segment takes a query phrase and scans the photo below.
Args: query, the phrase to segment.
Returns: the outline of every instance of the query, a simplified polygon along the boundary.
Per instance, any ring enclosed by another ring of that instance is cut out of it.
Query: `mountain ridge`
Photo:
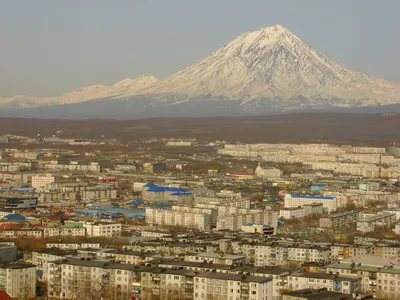
[[[94,85],[73,90],[58,97],[39,98],[26,96],[18,96],[7,98],[0,98],[0,106],[11,108],[23,108],[80,103],[100,99],[125,100],[149,98],[148,106],[161,108],[168,104],[178,106],[183,103],[215,100],[222,101],[238,101],[243,110],[278,110],[287,111],[311,108],[370,106],[400,103],[400,86],[383,79],[350,70],[321,53],[316,51],[280,24],[270,27],[263,27],[258,30],[241,34],[234,40],[197,62],[162,79],[146,74],[133,79],[127,78],[110,86],[104,85]]]

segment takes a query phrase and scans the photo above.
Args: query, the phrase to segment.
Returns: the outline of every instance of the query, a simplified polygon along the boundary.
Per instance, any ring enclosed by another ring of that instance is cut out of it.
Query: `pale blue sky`
[[[400,82],[400,0],[334,0],[330,1],[310,0],[160,0],[0,0],[0,96],[23,94],[38,96],[57,95],[75,88],[98,83],[112,84],[127,77],[134,77],[147,73],[162,78],[202,58],[225,44],[243,32],[255,30],[261,27],[281,24],[296,34],[314,48],[352,69],[395,81]]]

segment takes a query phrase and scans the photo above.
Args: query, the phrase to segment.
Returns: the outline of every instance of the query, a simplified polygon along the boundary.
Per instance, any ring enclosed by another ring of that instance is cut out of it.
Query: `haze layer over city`
[[[0,0],[0,33],[2,37],[0,77],[0,299],[149,300],[201,300],[398,299],[400,291],[400,42],[398,38],[400,4],[396,1],[287,1],[183,1],[102,1],[4,1]]]

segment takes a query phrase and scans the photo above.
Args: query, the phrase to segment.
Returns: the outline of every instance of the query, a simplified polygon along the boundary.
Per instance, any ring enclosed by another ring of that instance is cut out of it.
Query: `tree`
[[[46,241],[43,239],[34,238],[30,237],[19,237],[15,242],[16,246],[23,251],[30,252],[41,250],[46,248]]]

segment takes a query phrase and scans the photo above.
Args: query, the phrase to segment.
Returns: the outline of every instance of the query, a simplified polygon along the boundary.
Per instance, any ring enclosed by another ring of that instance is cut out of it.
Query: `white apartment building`
[[[56,248],[62,250],[76,250],[80,248],[100,248],[100,244],[98,243],[47,243],[46,246],[46,248]]]
[[[268,300],[273,298],[273,293],[272,279],[266,277],[250,276],[230,274],[215,273],[209,272],[211,273],[203,273],[194,277],[194,300],[215,299],[239,300],[243,299],[258,300]]]
[[[297,207],[317,203],[322,203],[323,207],[327,212],[331,212],[336,210],[341,207],[344,207],[347,203],[347,197],[329,196],[324,196],[304,195],[290,194],[286,194],[284,200],[284,207],[286,208]]]
[[[83,225],[86,230],[86,235],[96,237],[94,236],[101,237],[110,237],[121,236],[122,228],[122,224],[118,223],[98,222],[87,222],[83,223]]]
[[[75,259],[63,258],[65,259],[53,261],[49,263],[48,278],[48,297],[52,298],[71,299],[124,299],[129,300],[140,295],[140,275],[141,267],[130,264],[121,264],[104,261],[85,259]]]
[[[63,259],[65,255],[71,254],[73,252],[68,252],[63,250],[55,249],[45,249],[41,251],[33,251],[32,254],[32,264],[36,265],[37,270],[42,272],[42,274],[39,278],[39,280],[46,281],[48,280],[48,264],[53,261]]]
[[[300,246],[296,246],[288,247],[288,259],[289,261],[320,262],[329,262],[330,258],[331,252],[329,247],[321,247],[305,245],[298,245]]]
[[[38,158],[39,154],[36,152],[29,152],[25,151],[27,152],[15,152],[12,154],[14,158],[26,159],[31,160],[36,160]]]
[[[346,149],[348,152],[353,153],[372,154],[382,154],[386,153],[386,148],[367,147],[361,147],[353,146],[355,147],[350,147]]]
[[[14,264],[0,265],[0,289],[6,291],[12,298],[17,299],[30,299],[36,297],[36,269],[35,265],[31,264],[26,264],[16,263]]]
[[[252,263],[256,266],[260,267],[267,266],[286,265],[289,261],[304,262],[326,262],[330,261],[330,248],[306,245],[281,245],[270,243],[262,244],[247,244],[243,245],[243,252],[246,256],[247,262]]]
[[[146,221],[148,224],[172,226],[176,226],[196,229],[205,231],[210,229],[211,223],[211,218],[210,214],[204,213],[198,213],[181,211],[161,209],[151,208],[146,208]]]
[[[388,297],[395,299],[400,297],[400,268],[394,268],[386,267],[388,268],[383,268],[378,271],[376,280],[377,284],[377,294],[381,297]]]
[[[96,173],[100,172],[100,166],[97,162],[93,162],[89,164],[80,164],[77,162],[71,162],[67,164],[62,164],[57,161],[51,161],[50,163],[46,163],[44,166],[45,170],[66,171],[71,171],[92,172],[96,172]]]
[[[287,208],[281,209],[279,214],[280,218],[286,219],[303,218],[305,215],[305,209],[302,207],[289,207],[291,208]]]
[[[278,220],[279,212],[277,211],[272,211],[267,210],[257,213],[251,213],[236,215],[232,215],[218,216],[217,219],[216,226],[217,230],[228,230],[237,231],[241,230],[242,226],[250,223],[260,225],[269,225],[274,228],[275,228],[274,233],[276,233],[277,224]]]
[[[145,300],[153,300],[176,299],[193,299],[194,280],[193,277],[196,272],[188,270],[160,268],[152,268],[141,273],[141,290],[140,299]]]
[[[216,221],[217,213],[217,209],[209,208],[198,207],[184,206],[177,206],[175,205],[171,207],[172,210],[177,211],[188,213],[202,214],[206,214],[210,215],[210,220],[212,225],[215,225]]]
[[[159,231],[143,230],[140,233],[142,237],[154,238],[167,237],[171,236],[171,233]]]
[[[44,237],[51,237],[64,236],[75,237],[80,236],[82,237],[86,236],[86,228],[82,227],[60,227],[51,228],[53,227],[49,227],[47,228],[42,228],[43,233]]]
[[[55,182],[55,177],[50,174],[45,174],[47,175],[40,175],[32,176],[31,182],[31,186],[37,190],[38,191],[43,191],[47,190],[49,185]]]

